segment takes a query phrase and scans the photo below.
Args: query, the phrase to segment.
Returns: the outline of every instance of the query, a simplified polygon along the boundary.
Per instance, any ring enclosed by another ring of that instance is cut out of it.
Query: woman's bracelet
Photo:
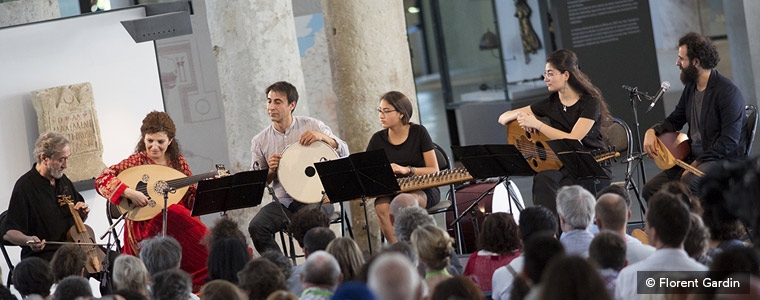
[[[415,168],[413,166],[409,166],[409,175],[412,176],[415,174]]]

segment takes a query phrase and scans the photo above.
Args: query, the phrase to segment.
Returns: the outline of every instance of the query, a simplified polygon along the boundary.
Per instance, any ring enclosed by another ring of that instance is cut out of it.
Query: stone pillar
[[[369,1],[336,1],[322,0],[325,28],[327,38],[334,89],[338,99],[338,119],[341,129],[340,136],[345,139],[352,152],[359,152],[365,149],[372,134],[381,128],[376,110],[380,96],[387,91],[396,90],[403,92],[413,101],[413,105],[417,108],[415,89],[405,25],[403,0]],[[363,210],[358,201],[352,201],[350,206],[354,233],[358,244],[367,252],[367,237],[363,228],[366,224]],[[372,200],[368,204],[370,226],[372,233],[373,253],[380,247],[379,230]],[[413,116],[413,121],[419,123],[419,110]]]
[[[58,18],[60,18],[60,10],[57,0],[22,0],[18,1],[13,1],[5,3],[0,3],[0,27],[4,27],[9,26],[34,22]]]
[[[266,112],[266,102],[265,89],[272,83],[283,80],[291,82],[300,90],[304,90],[304,83],[296,37],[291,0],[249,0],[247,1],[206,1],[207,16],[212,48],[217,60],[228,142],[230,162],[229,169],[235,172],[249,170],[251,162],[250,143],[252,137],[271,123]],[[258,209],[234,210],[228,214],[236,220],[245,233],[248,223]],[[301,96],[295,111],[296,115],[309,115],[308,100]],[[272,200],[266,195],[262,202],[265,204]]]
[[[760,21],[755,16],[760,15],[760,2],[753,0],[745,0],[741,1],[723,1],[731,61],[732,74],[734,81],[741,91],[747,104],[759,105],[757,99],[760,99],[760,38]]]

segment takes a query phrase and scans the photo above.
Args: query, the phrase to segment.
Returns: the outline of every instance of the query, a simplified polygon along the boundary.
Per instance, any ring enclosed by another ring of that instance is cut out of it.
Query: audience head
[[[760,193],[760,157],[756,157],[746,161],[721,164],[710,170],[702,180],[701,191],[703,205],[705,209],[704,222],[709,227],[716,223],[723,223],[733,218],[738,219],[746,225],[753,240],[760,240],[760,205],[758,205],[757,197]]]
[[[523,243],[534,234],[539,232],[548,231],[552,233],[558,233],[558,225],[557,216],[550,210],[543,206],[538,205],[529,207],[523,210],[520,215],[519,226],[520,235]]]
[[[257,258],[250,261],[245,266],[238,274],[238,285],[248,296],[249,300],[264,300],[273,292],[279,290],[287,290],[286,279],[278,267],[273,263],[266,259]]]
[[[89,299],[93,297],[91,288],[88,280],[83,277],[77,275],[73,275],[63,278],[59,283],[56,288],[53,298],[57,300],[68,300],[85,299]]]
[[[598,225],[600,229],[607,229],[618,232],[625,231],[630,212],[623,198],[617,194],[613,193],[607,193],[601,195],[598,199],[595,205],[595,213]]]
[[[606,285],[596,270],[584,259],[579,256],[560,256],[552,259],[542,276],[541,284],[545,287],[541,292],[539,299],[553,300],[554,299],[582,300],[589,299],[612,299],[606,289]]]
[[[60,281],[64,278],[71,275],[82,276],[84,275],[85,265],[87,261],[87,257],[83,250],[77,245],[70,244],[61,246],[55,253],[50,263],[51,268],[55,276],[56,283]]]
[[[486,217],[477,239],[478,248],[484,250],[503,255],[522,248],[522,243],[519,234],[519,229],[512,216],[513,215],[502,212],[496,212]]]
[[[704,225],[700,216],[694,213],[690,213],[689,226],[686,237],[684,240],[684,249],[689,256],[697,260],[705,255],[709,247],[710,234]]]
[[[589,258],[596,264],[599,269],[612,269],[619,272],[626,264],[626,244],[624,239],[619,233],[609,230],[603,230],[594,237],[589,247]]]
[[[143,262],[137,257],[130,255],[120,255],[114,260],[113,273],[113,282],[116,289],[123,290],[128,290],[140,292],[147,296],[147,287],[149,283],[150,276]]]
[[[394,253],[385,253],[378,256],[370,266],[368,278],[368,286],[378,300],[408,300],[419,299],[422,294],[422,281],[419,274],[416,269],[406,257],[400,254]]]
[[[447,300],[451,299],[464,300],[479,300],[483,299],[483,293],[480,289],[477,284],[475,284],[471,278],[460,275],[458,275],[447,279],[438,284],[432,292],[430,300]]]
[[[204,300],[247,300],[246,295],[235,285],[229,281],[217,279],[206,283],[202,288],[200,292],[200,298]]]
[[[19,262],[15,267],[13,273],[13,283],[17,291],[24,297],[28,295],[36,294],[45,297],[50,296],[50,289],[54,282],[54,276],[48,262],[38,257],[27,257]]]
[[[523,253],[524,259],[524,267],[523,271],[532,282],[534,285],[540,283],[544,270],[550,260],[556,256],[560,256],[564,255],[564,247],[553,235],[548,232],[543,232],[532,235],[525,244]]]
[[[330,254],[338,261],[343,277],[343,282],[354,280],[364,264],[364,257],[362,252],[357,243],[353,239],[345,237],[341,237],[335,239],[329,243],[325,251]]]
[[[189,274],[184,271],[177,268],[160,271],[153,275],[151,287],[151,300],[187,300],[192,291],[192,282]]]
[[[321,209],[305,208],[306,209],[301,209],[294,213],[291,219],[291,223],[288,227],[288,230],[292,236],[298,243],[300,247],[304,248],[304,238],[306,233],[312,228],[323,227],[329,228],[330,221],[327,215]]]
[[[575,185],[562,187],[558,190],[556,202],[558,215],[560,216],[560,220],[564,221],[563,231],[578,230],[586,230],[592,223],[594,216],[595,199],[593,195],[581,186]]]
[[[414,230],[412,234],[411,239],[413,245],[417,251],[421,262],[425,264],[430,270],[442,270],[449,266],[451,259],[451,251],[453,251],[453,240],[446,231],[434,225],[425,225]]]
[[[383,252],[394,252],[399,253],[405,256],[416,266],[419,264],[419,256],[416,250],[410,241],[399,241],[393,244],[387,245],[383,248]]]
[[[247,239],[245,235],[239,228],[238,223],[231,218],[227,217],[217,218],[212,228],[210,228],[210,232],[205,241],[205,242],[211,252],[214,242],[217,240],[225,238],[235,238],[240,240],[247,248]]]
[[[279,290],[270,294],[266,299],[267,300],[299,300],[299,297],[292,293],[288,291],[284,290]]]
[[[237,284],[237,272],[240,271],[251,258],[246,245],[236,238],[222,238],[216,240],[212,246],[207,259],[208,276],[207,280],[223,279]]]
[[[303,239],[303,250],[307,257],[308,256],[315,251],[325,250],[330,242],[336,238],[335,234],[332,230],[327,227],[316,227],[307,231]]]
[[[140,243],[140,251],[139,255],[149,273],[152,276],[158,272],[171,269],[179,269],[182,257],[182,250],[181,246],[177,240],[170,236],[163,237],[159,236],[155,236],[144,240]]]
[[[645,226],[646,232],[651,244],[657,248],[665,247],[670,248],[681,248],[689,228],[690,220],[690,214],[686,205],[673,194],[665,192],[657,192],[648,201],[648,209],[645,216],[646,223]]]
[[[316,251],[307,258],[301,274],[301,280],[302,284],[305,288],[311,286],[316,286],[335,291],[342,278],[340,266],[337,260],[330,254],[324,251]]]
[[[627,208],[630,208],[631,202],[630,196],[628,190],[624,187],[622,185],[612,184],[604,188],[597,193],[597,198],[598,198],[605,194],[614,194],[620,196],[625,202]]]
[[[289,278],[291,275],[293,266],[293,262],[281,252],[276,250],[268,250],[261,254],[260,258],[269,260],[275,264],[282,271],[285,278]]]
[[[137,291],[126,289],[120,289],[112,293],[113,299],[119,299],[115,296],[119,296],[125,300],[150,300],[148,295],[142,293]],[[104,297],[100,299],[105,299],[105,297]]]
[[[400,211],[408,207],[419,206],[417,199],[413,196],[404,196],[405,194],[400,194],[393,198],[389,206],[390,214],[395,221],[395,216],[399,215]]]
[[[686,184],[679,181],[670,181],[663,185],[660,189],[660,191],[668,192],[676,196],[681,201],[685,204],[690,211],[700,215],[703,213],[703,210],[699,200],[693,196],[689,188]]]
[[[755,249],[744,247],[730,247],[715,256],[710,267],[710,271],[729,272],[747,272],[752,275],[756,276],[760,276],[760,256]]]
[[[399,241],[410,241],[412,233],[418,227],[426,225],[435,225],[435,221],[432,216],[429,215],[425,209],[418,206],[413,206],[402,209],[396,217],[395,215],[394,226],[394,234],[398,242]]]

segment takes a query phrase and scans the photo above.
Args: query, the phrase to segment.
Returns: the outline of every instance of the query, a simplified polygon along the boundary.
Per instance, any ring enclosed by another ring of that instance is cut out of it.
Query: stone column
[[[403,0],[369,1],[338,1],[322,0],[325,28],[327,38],[334,89],[338,99],[338,119],[341,129],[340,136],[346,140],[352,152],[360,152],[365,149],[372,134],[381,128],[378,115],[375,111],[378,105],[380,96],[387,91],[396,90],[403,92],[413,101],[413,105],[417,108],[414,82],[405,25]],[[357,201],[351,201],[351,211],[353,228],[357,243],[366,251],[368,247],[366,233],[362,228],[366,225],[363,209]],[[370,226],[372,233],[373,253],[380,247],[379,230],[372,200],[368,204]],[[413,115],[413,121],[419,123],[419,111]]]
[[[58,18],[60,18],[60,10],[57,0],[21,0],[19,1],[13,1],[5,3],[0,3],[0,27],[3,27],[40,21]]]
[[[217,60],[228,142],[230,162],[229,169],[235,172],[249,170],[251,162],[250,143],[252,137],[271,123],[266,112],[266,102],[265,89],[272,83],[283,80],[291,82],[300,90],[304,90],[304,83],[300,60],[293,16],[292,4],[290,0],[248,0],[246,1],[206,1],[207,16],[212,48]],[[258,209],[254,208],[234,211],[227,213],[238,222],[243,232],[247,232],[247,224]],[[308,100],[301,96],[295,111],[297,115],[309,115]],[[271,200],[266,195],[262,202],[267,203]]]
[[[752,0],[745,0],[741,1],[723,1],[730,52],[732,73],[734,81],[741,91],[747,104],[758,105],[757,99],[760,99],[760,40],[756,37],[760,37],[760,21],[756,17],[760,12],[760,2]]]

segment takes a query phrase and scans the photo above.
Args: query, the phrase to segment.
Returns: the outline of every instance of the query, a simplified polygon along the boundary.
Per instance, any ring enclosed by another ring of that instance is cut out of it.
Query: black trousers
[[[568,174],[564,168],[559,170],[552,170],[542,171],[534,175],[532,191],[534,205],[541,205],[547,207],[556,214],[556,197],[558,189],[564,186],[575,185],[579,185],[590,191],[594,196],[600,190],[610,185],[611,179],[597,179],[595,178],[578,180]]]
[[[306,207],[315,208],[319,206],[319,203],[311,204],[306,204],[299,202],[293,201],[288,208],[276,201],[273,201],[262,207],[249,223],[248,230],[254,246],[260,254],[269,250],[281,251],[277,245],[274,238],[274,234],[286,228],[290,219],[295,212]],[[323,204],[321,207],[322,211],[329,216],[334,212],[334,208],[332,204]]]
[[[675,165],[674,167],[659,173],[647,181],[647,182],[642,189],[642,197],[646,200],[656,193],[665,184],[672,181],[679,181],[686,184],[693,196],[697,197],[701,196],[700,187],[700,180],[701,178],[689,172],[686,176],[682,176],[684,169]],[[713,168],[717,166],[722,162],[719,161],[711,161],[700,164],[697,168],[698,169],[706,174]]]

